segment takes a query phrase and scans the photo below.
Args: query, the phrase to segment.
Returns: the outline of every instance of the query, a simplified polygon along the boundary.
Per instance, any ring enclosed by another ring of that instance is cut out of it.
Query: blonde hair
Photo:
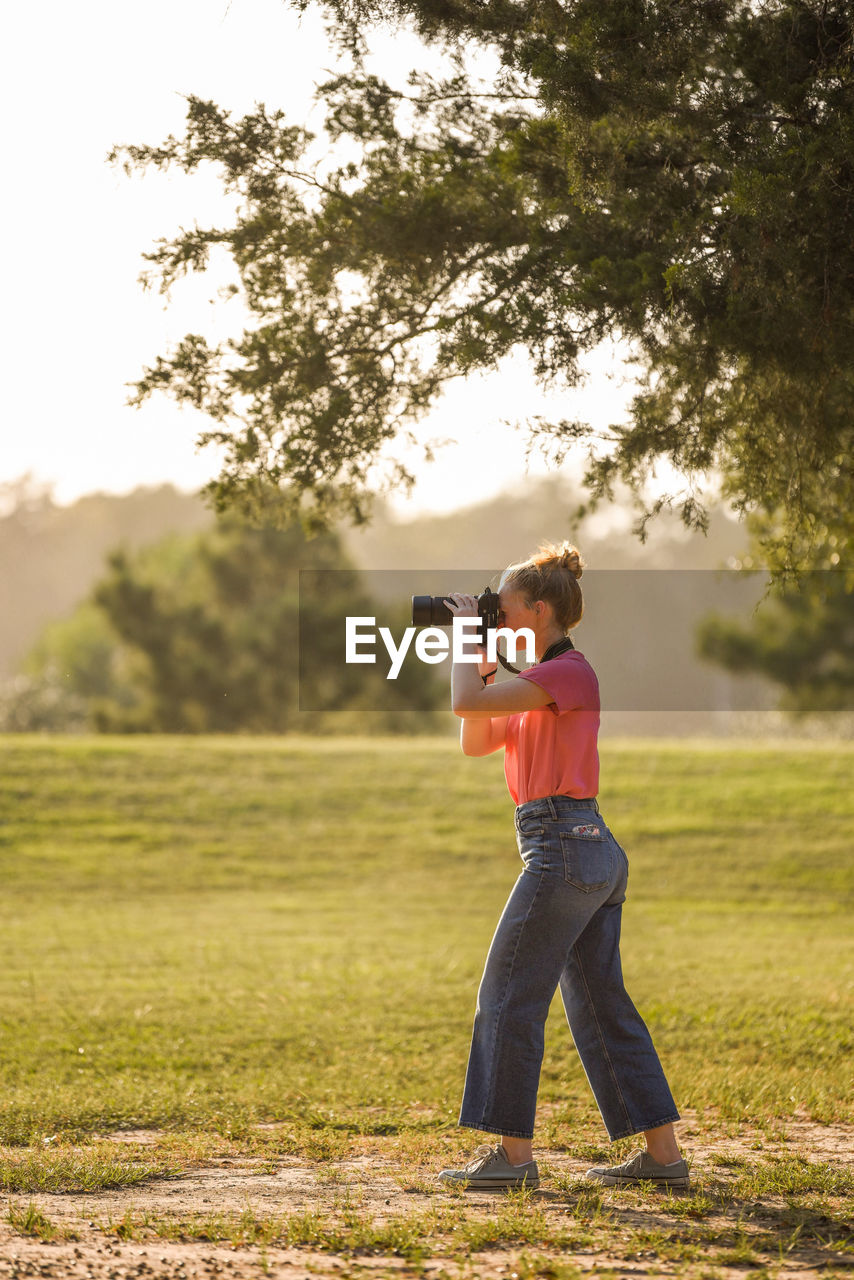
[[[565,633],[578,624],[583,614],[583,599],[578,580],[582,575],[584,564],[578,549],[567,541],[558,544],[544,543],[527,560],[509,566],[502,575],[500,587],[508,587],[523,594],[530,605],[540,599],[552,605],[556,623]]]

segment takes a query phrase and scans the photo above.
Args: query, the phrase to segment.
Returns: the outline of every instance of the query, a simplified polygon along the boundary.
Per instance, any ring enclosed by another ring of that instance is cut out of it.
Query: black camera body
[[[412,596],[412,626],[451,626],[454,615],[447,605],[448,597]],[[482,645],[486,645],[488,630],[498,628],[499,604],[499,596],[488,587],[477,597],[478,611],[481,621],[481,627],[478,639]]]

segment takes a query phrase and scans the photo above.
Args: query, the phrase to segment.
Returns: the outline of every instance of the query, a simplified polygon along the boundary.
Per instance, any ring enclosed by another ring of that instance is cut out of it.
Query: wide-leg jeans
[[[619,949],[621,917],[628,876],[628,859],[602,818],[596,800],[553,796],[525,803],[515,810],[517,841],[524,868],[511,893],[492,940],[480,985],[459,1125],[498,1134],[526,1138],[533,1137],[537,1094],[544,1047],[544,1026],[555,991],[559,987],[571,1034],[610,1138],[614,1140],[680,1119],[648,1029],[624,988]]]

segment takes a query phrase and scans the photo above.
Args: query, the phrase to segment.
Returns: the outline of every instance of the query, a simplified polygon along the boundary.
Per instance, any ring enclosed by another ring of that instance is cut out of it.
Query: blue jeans
[[[610,1138],[614,1140],[680,1119],[648,1030],[624,988],[619,951],[621,915],[628,875],[628,859],[600,816],[597,800],[552,796],[525,803],[516,809],[517,842],[524,866],[502,914],[489,950],[480,986],[459,1125],[525,1139],[533,1136],[537,1093],[544,1046],[544,1023],[558,985],[572,1036]]]

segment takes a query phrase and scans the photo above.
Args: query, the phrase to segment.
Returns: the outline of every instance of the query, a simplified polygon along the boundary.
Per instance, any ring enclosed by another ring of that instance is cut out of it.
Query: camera
[[[447,597],[436,597],[421,595],[412,597],[412,626],[452,626],[454,614],[447,606]],[[498,628],[499,604],[499,596],[488,587],[477,597],[478,613],[481,619],[481,627],[478,641],[485,646],[488,630]]]

